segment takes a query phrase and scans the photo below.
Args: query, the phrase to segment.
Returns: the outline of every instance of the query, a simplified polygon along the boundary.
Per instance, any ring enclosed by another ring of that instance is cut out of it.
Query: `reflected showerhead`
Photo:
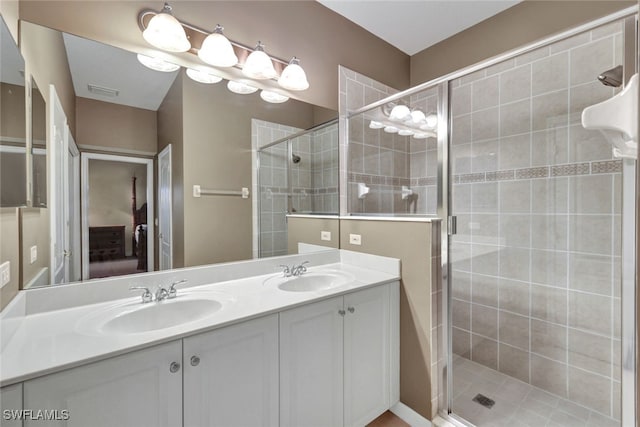
[[[603,72],[603,73],[598,76],[598,80],[606,86],[617,87],[621,86],[623,81],[623,67],[624,66],[620,65],[616,67]]]
[[[301,160],[301,157],[295,154],[292,154],[292,160],[294,164],[298,164]]]

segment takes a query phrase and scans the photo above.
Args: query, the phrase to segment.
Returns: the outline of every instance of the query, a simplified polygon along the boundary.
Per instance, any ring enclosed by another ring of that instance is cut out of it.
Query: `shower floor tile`
[[[478,427],[620,427],[620,422],[610,418],[504,374],[454,354],[453,369],[453,413]],[[490,409],[472,400],[479,394],[487,397],[496,402]]]

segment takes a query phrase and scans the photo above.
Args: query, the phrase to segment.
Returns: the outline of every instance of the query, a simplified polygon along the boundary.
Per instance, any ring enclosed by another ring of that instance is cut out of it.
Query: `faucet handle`
[[[282,272],[285,277],[287,277],[292,273],[293,267],[290,267],[286,265],[281,264],[279,267],[283,268]]]
[[[142,302],[145,303],[151,302],[153,299],[153,295],[149,289],[149,288],[142,286],[133,286],[129,288],[130,291],[139,290],[143,290],[142,297]]]
[[[171,284],[168,291],[168,298],[175,298],[177,294],[177,290],[175,288],[176,286],[187,283],[187,280],[185,279],[181,279],[183,280],[176,281]]]
[[[304,274],[307,270],[306,266],[304,265],[309,263],[309,261],[305,261],[295,267],[296,273],[295,271],[295,275],[299,275]]]

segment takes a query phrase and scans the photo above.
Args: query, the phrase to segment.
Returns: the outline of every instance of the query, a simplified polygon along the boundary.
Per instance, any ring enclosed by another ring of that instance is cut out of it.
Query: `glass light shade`
[[[384,128],[384,132],[393,134],[394,133],[398,133],[398,128],[397,128],[393,126],[387,126]]]
[[[188,68],[186,71],[187,76],[193,80],[201,83],[208,84],[214,84],[219,82],[223,79],[220,77],[204,71]]]
[[[428,134],[424,133],[415,133],[413,136],[413,138],[418,139],[426,139],[430,136]]]
[[[275,78],[277,73],[269,56],[264,51],[263,45],[259,42],[255,49],[247,58],[243,67],[242,71],[244,75],[250,78],[260,80]]]
[[[377,121],[373,121],[373,119],[370,123],[369,128],[374,129],[380,129],[385,127],[385,125]]]
[[[285,102],[290,99],[288,97],[275,92],[270,91],[262,90],[260,94],[260,97],[267,102],[272,103],[281,103]]]
[[[283,71],[278,81],[279,85],[284,88],[290,90],[299,91],[308,89],[309,85],[305,72],[299,64],[299,60],[294,57]]]
[[[437,115],[433,114],[429,114],[431,115],[426,116],[425,121],[426,119],[426,125],[428,128],[429,129],[433,129],[437,126],[438,120]]]
[[[180,68],[178,65],[170,63],[159,58],[151,57],[146,55],[138,54],[137,57],[138,61],[145,66],[153,70],[163,72],[172,72],[177,70]]]
[[[410,120],[412,124],[418,124],[425,120],[425,115],[422,111],[418,110],[415,110],[410,113]]]
[[[405,130],[403,129],[398,131],[398,135],[403,136],[410,136],[414,134],[414,132],[409,130]]]
[[[395,121],[403,121],[410,117],[410,113],[411,113],[408,107],[404,105],[397,105],[395,106],[394,106],[389,116],[389,119]]]
[[[230,80],[227,85],[228,89],[233,92],[239,94],[250,94],[254,93],[259,89],[241,82],[233,81]]]
[[[171,8],[166,3],[163,11],[155,15],[149,22],[147,27],[143,32],[143,37],[147,42],[156,47],[163,50],[173,52],[186,52],[192,47],[182,26],[178,20],[170,14]]]
[[[238,59],[230,42],[222,33],[222,28],[218,25],[212,34],[208,35],[203,42],[198,54],[199,58],[204,62],[211,65],[219,67],[232,67],[238,63]]]

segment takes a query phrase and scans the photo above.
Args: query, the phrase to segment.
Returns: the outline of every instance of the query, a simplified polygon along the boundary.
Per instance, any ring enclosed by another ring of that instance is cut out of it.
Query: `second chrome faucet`
[[[307,269],[304,265],[309,263],[309,261],[305,261],[298,265],[286,266],[288,265],[281,265],[279,266],[283,268],[282,273],[283,271],[283,277],[290,277],[294,276],[295,277],[299,276],[303,274],[307,271]]]
[[[157,289],[154,295],[148,287],[140,286],[129,287],[130,290],[142,290],[143,292],[141,296],[142,298],[142,303],[148,303],[154,301],[158,302],[162,301],[166,299],[172,299],[176,297],[177,293],[176,286],[186,283],[188,281],[183,279],[178,281],[173,282],[168,289],[160,285]]]

